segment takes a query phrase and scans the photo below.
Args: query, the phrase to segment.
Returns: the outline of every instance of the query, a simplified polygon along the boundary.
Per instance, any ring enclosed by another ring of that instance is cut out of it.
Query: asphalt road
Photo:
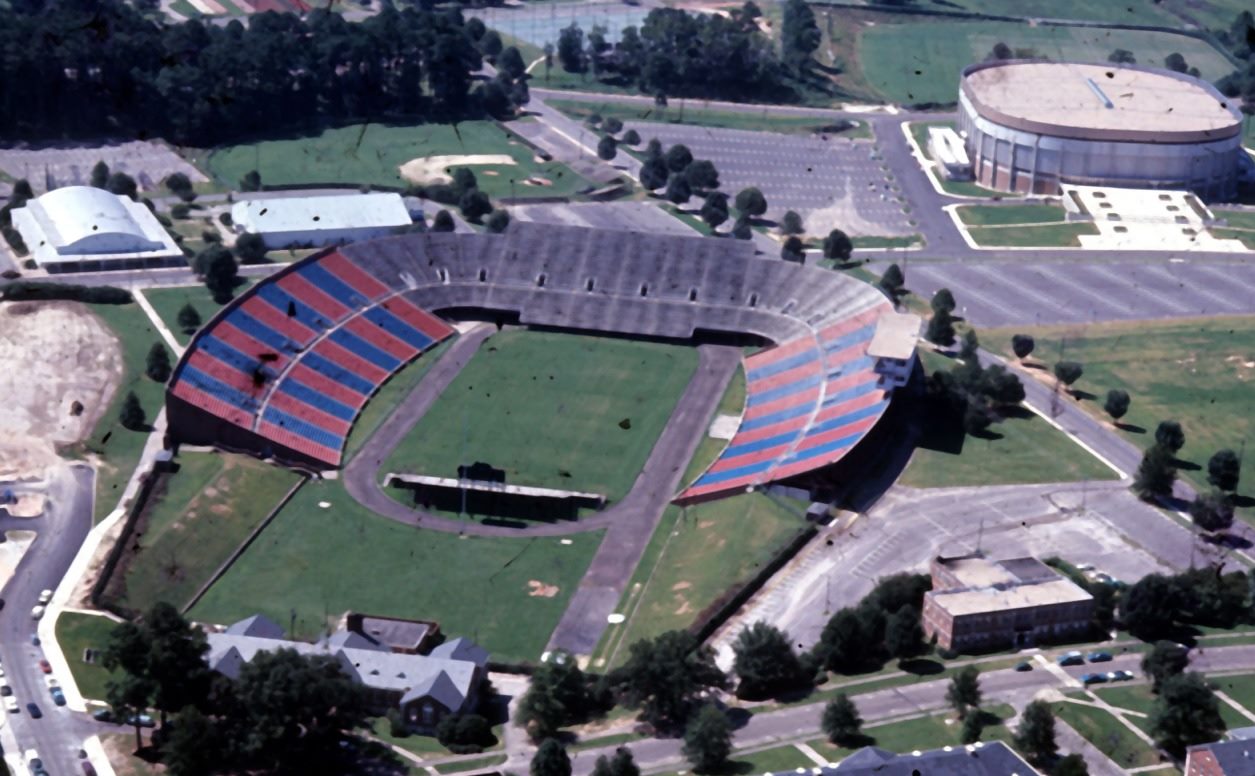
[[[36,748],[50,774],[80,773],[78,753],[84,740],[98,728],[91,720],[54,705],[37,662],[43,657],[42,649],[29,641],[36,625],[30,614],[42,589],[55,590],[92,526],[92,505],[95,473],[89,466],[72,466],[50,486],[45,516],[32,520],[8,518],[0,522],[0,528],[35,530],[38,534],[19,564],[13,577],[0,592],[5,602],[0,614],[0,651],[5,678],[22,707],[19,713],[0,712],[7,716],[6,750],[16,740],[19,751]],[[44,715],[40,720],[32,719],[25,707],[28,702],[36,703]]]

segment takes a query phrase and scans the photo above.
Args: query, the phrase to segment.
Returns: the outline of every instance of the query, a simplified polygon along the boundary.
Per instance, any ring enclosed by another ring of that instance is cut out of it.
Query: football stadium
[[[498,325],[693,345],[709,342],[742,346],[747,399],[724,451],[676,497],[683,504],[734,494],[830,466],[847,456],[885,413],[894,389],[904,385],[915,365],[915,331],[877,288],[838,272],[757,257],[750,242],[517,223],[504,234],[411,234],[361,242],[322,251],[281,270],[236,298],[196,335],[179,363],[167,391],[167,415],[172,441],[244,451],[312,471],[331,471],[345,463],[345,439],[365,404],[396,371],[453,335],[459,321],[488,321]]]

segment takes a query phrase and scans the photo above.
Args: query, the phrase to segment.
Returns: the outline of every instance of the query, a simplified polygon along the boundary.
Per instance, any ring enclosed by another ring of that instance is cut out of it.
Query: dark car
[[[40,709],[34,702],[25,704],[29,715],[34,719],[38,719],[42,717],[42,713]]]
[[[1107,662],[1112,660],[1112,656],[1110,653],[1103,651],[1094,651],[1087,654],[1086,658],[1090,663]]]
[[[35,633],[30,633],[30,644],[37,646],[40,644],[39,636]]]
[[[38,664],[41,671],[45,674],[51,674],[52,670],[51,666],[48,660],[44,659],[41,659]]]
[[[85,776],[96,776],[97,772],[91,762],[85,760],[81,762],[82,769]]]
[[[1033,670],[1032,662],[1028,661],[1022,661],[1014,666],[1014,670],[1018,672],[1025,672]]]
[[[1109,680],[1107,674],[1103,673],[1087,673],[1079,677],[1083,684],[1087,685],[1092,684],[1105,683]]]
[[[60,687],[55,687],[49,690],[54,702],[57,706],[63,706],[67,703],[65,697]]]
[[[115,721],[115,717],[111,709],[103,708],[92,712],[92,717],[96,720],[102,722],[111,722]]]
[[[1079,665],[1084,663],[1084,658],[1083,654],[1077,651],[1071,651],[1059,656],[1057,660],[1058,665],[1065,666]]]

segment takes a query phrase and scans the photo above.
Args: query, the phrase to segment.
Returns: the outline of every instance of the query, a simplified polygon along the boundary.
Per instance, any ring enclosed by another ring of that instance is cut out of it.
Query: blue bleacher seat
[[[317,287],[329,296],[343,304],[351,309],[359,308],[369,302],[351,286],[346,283],[317,263],[312,263],[304,266],[296,273]]]
[[[307,404],[342,420],[351,422],[354,418],[356,413],[355,409],[333,399],[302,383],[294,377],[289,376],[278,384],[277,389]]]
[[[402,361],[347,330],[341,328],[332,332],[327,338],[358,356],[390,372],[394,371],[401,366]]]
[[[267,406],[262,418],[267,421],[306,438],[311,441],[337,451],[343,442],[343,437],[271,406]]]
[[[256,288],[256,295],[270,304],[284,315],[288,314],[290,303],[295,313],[294,318],[308,328],[317,332],[329,328],[330,322],[312,308],[296,299],[273,283],[261,283]]]
[[[301,363],[313,370],[364,396],[369,396],[374,390],[374,385],[369,381],[349,371],[343,367],[317,353],[307,352],[301,359]]]
[[[189,364],[185,364],[179,379],[219,399],[250,413],[255,413],[259,405],[256,399]]]
[[[414,328],[403,320],[380,307],[373,307],[364,312],[362,316],[373,325],[377,325],[391,335],[400,339],[420,351],[426,349],[432,342],[431,338]]]
[[[272,348],[277,352],[288,354],[297,352],[299,348],[291,339],[262,322],[254,318],[241,309],[237,308],[224,318],[225,322],[229,323],[260,342]]]

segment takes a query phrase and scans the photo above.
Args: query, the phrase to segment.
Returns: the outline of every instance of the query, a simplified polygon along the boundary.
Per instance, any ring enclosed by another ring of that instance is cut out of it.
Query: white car
[[[50,689],[59,686],[58,680],[54,677],[48,674],[45,678],[46,687]]]
[[[17,713],[19,710],[18,702],[15,696],[9,695],[4,697],[4,705],[7,710],[12,713]]]
[[[41,605],[36,605],[31,611],[31,615],[32,619],[38,620],[42,617],[45,612],[45,607]]]
[[[3,668],[0,668],[0,678],[3,678],[5,675]]]
[[[23,757],[24,762],[33,771],[37,769],[36,764],[38,768],[42,768],[42,762],[36,750],[32,748],[25,751]]]
[[[44,589],[40,594],[37,602],[41,605],[47,605],[50,601],[54,591],[48,589]]]

